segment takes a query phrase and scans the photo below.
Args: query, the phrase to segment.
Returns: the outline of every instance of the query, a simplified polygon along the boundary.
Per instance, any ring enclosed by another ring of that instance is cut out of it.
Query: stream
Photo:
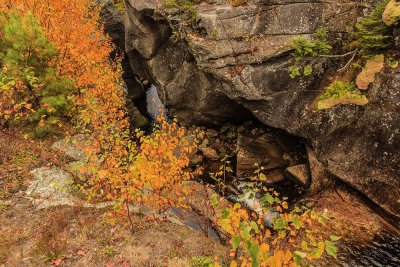
[[[157,91],[156,87],[152,84],[149,89],[148,89],[146,93],[147,111],[153,120],[156,120],[160,115],[164,115],[165,116],[167,114],[165,106],[164,106],[159,97]]]
[[[400,267],[400,238],[387,233],[383,233],[368,244],[351,244],[342,242],[338,244],[338,259],[334,260],[330,257],[326,257],[324,261],[320,261],[317,266],[330,266],[353,267],[363,267],[367,266],[376,267]],[[218,239],[217,234],[210,228],[205,229],[201,219],[196,213],[178,208],[173,208],[172,212],[176,214],[181,219],[182,223],[191,228],[197,230],[205,230],[212,237]],[[148,90],[146,94],[147,106],[148,112],[154,120],[160,115],[166,115],[167,111],[158,96],[156,87],[153,84]],[[250,202],[242,198],[238,202]],[[247,203],[249,207],[252,204]]]
[[[326,262],[326,266],[332,266],[333,263],[335,266],[350,267],[362,267],[366,266],[383,267],[396,267],[400,266],[400,238],[394,236],[390,234],[385,233],[381,235],[376,237],[371,243],[363,245],[357,245],[341,244],[339,245],[338,260],[334,262]]]

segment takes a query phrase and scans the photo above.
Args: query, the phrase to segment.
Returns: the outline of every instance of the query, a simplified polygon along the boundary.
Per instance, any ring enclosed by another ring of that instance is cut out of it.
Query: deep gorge
[[[126,9],[123,13],[116,12],[111,3],[104,8],[106,29],[118,46],[127,53],[124,65],[125,73],[132,73],[136,82],[127,82],[131,95],[143,95],[144,86],[138,81],[154,84],[162,102],[171,115],[177,117],[183,124],[209,128],[213,139],[225,126],[234,125],[238,128],[254,127],[254,133],[239,132],[240,144],[248,147],[231,149],[235,152],[237,176],[245,175],[246,170],[237,169],[237,165],[267,162],[268,152],[273,153],[283,148],[271,147],[270,140],[264,138],[262,129],[266,129],[287,145],[295,140],[300,144],[302,152],[293,159],[273,166],[270,170],[278,183],[291,177],[306,189],[307,195],[316,195],[339,184],[359,196],[362,202],[355,205],[369,205],[398,230],[400,188],[399,125],[399,72],[388,69],[379,74],[367,92],[369,104],[365,106],[343,105],[320,111],[316,109],[316,102],[325,85],[336,76],[335,70],[348,62],[344,59],[315,58],[310,60],[314,70],[311,75],[292,79],[288,69],[293,63],[289,42],[297,35],[309,36],[321,26],[326,27],[337,51],[349,38],[347,31],[349,25],[354,25],[359,17],[367,14],[369,9],[377,1],[366,1],[361,4],[356,1],[323,2],[263,1],[248,1],[244,6],[232,7],[221,1],[205,1],[196,6],[197,13],[195,19],[189,20],[186,13],[178,8],[164,8],[162,1],[125,1]],[[198,152],[212,169],[213,159],[202,151]],[[398,264],[395,254],[399,251],[395,241],[391,262],[385,264]],[[369,264],[380,265],[372,260]],[[283,153],[294,152],[289,149]]]

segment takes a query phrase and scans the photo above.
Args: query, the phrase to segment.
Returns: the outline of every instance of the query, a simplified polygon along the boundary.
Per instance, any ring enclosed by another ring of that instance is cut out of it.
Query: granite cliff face
[[[126,0],[125,37],[125,48],[130,60],[130,64],[135,75],[156,85],[161,99],[172,114],[185,122],[209,126],[219,126],[227,122],[239,122],[256,118],[265,125],[282,129],[294,135],[307,139],[319,160],[328,171],[364,194],[392,215],[400,216],[400,91],[400,70],[387,68],[382,71],[366,93],[370,103],[366,106],[340,105],[320,112],[316,107],[317,100],[335,70],[346,63],[347,58],[339,59],[317,58],[312,61],[314,71],[310,76],[291,79],[289,68],[293,63],[290,47],[291,40],[297,36],[309,36],[322,26],[327,28],[336,46],[342,46],[347,34],[359,17],[365,15],[376,1],[355,1],[347,0],[335,1],[253,0],[242,6],[234,7],[221,0],[201,2],[188,12],[178,8],[165,8],[163,0]]]

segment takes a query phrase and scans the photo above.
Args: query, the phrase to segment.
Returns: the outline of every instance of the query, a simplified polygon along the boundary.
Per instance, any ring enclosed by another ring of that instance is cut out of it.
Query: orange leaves
[[[296,266],[295,265],[292,261],[292,253],[288,250],[275,250],[273,255],[268,259],[268,266],[273,267]]]
[[[101,164],[99,164],[98,153],[93,153],[89,163],[95,171],[88,182],[89,191],[100,195],[104,194],[106,198],[115,200],[120,203],[126,202],[130,203],[135,202],[161,212],[173,206],[186,207],[187,195],[191,193],[191,189],[184,184],[193,177],[187,168],[189,164],[189,151],[193,149],[189,143],[181,140],[187,132],[175,123],[168,123],[165,118],[160,118],[159,124],[150,135],[145,135],[140,131],[135,132],[136,141],[132,141],[128,135],[124,137],[114,131],[101,139],[97,139],[97,143],[100,147],[101,155]],[[106,192],[102,191],[106,187]]]

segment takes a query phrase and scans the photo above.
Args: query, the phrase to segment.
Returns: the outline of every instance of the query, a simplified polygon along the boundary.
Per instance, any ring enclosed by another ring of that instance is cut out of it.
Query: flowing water
[[[147,108],[148,113],[149,113],[153,120],[155,120],[161,115],[166,115],[166,109],[165,107],[161,101],[158,95],[156,87],[154,85],[150,85],[152,86],[147,90],[146,94]]]
[[[362,267],[366,266],[381,267],[400,267],[400,238],[389,234],[383,234],[380,236],[375,238],[372,242],[368,244],[358,245],[348,245],[344,244],[340,246],[340,250],[338,256],[338,261],[334,262],[334,266],[351,267]],[[327,263],[329,266],[332,266],[332,263]]]

